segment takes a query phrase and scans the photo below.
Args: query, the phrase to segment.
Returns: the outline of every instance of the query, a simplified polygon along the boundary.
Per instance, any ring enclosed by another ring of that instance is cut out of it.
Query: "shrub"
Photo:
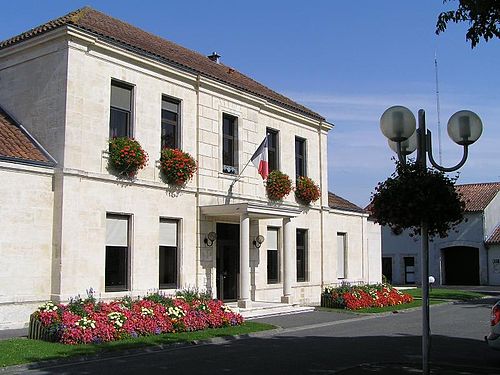
[[[138,171],[146,166],[148,161],[148,155],[142,148],[138,141],[127,137],[119,137],[109,140],[109,164],[112,170],[113,170],[118,174],[130,178],[134,178]]]
[[[320,195],[320,190],[318,186],[314,182],[310,177],[300,176],[297,180],[296,184],[295,193],[297,199],[303,204],[308,205],[312,202],[314,202],[319,199]]]
[[[292,182],[289,176],[277,170],[273,170],[268,176],[266,182],[266,189],[267,195],[270,200],[280,200],[287,196],[291,192],[292,188]]]
[[[178,149],[172,149],[166,148],[161,151],[160,167],[167,183],[173,185],[183,185],[189,181],[193,176],[197,169],[197,163],[191,155]]]

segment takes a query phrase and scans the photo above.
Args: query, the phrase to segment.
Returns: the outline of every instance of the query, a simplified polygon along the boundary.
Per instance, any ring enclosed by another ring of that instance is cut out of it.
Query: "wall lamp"
[[[211,247],[212,246],[214,241],[216,240],[217,236],[215,232],[209,232],[207,235],[207,237],[205,237],[204,242],[207,246]]]
[[[258,249],[260,248],[265,239],[264,236],[260,235],[258,235],[253,242],[254,247]]]

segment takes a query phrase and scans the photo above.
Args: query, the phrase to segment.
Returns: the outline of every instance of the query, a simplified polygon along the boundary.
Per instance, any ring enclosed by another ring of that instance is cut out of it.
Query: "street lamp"
[[[460,162],[452,167],[442,167],[433,159],[431,131],[426,130],[425,117],[425,112],[422,108],[418,112],[418,128],[413,114],[408,108],[401,106],[394,106],[387,109],[382,115],[380,121],[381,132],[388,138],[389,145],[393,151],[397,153],[399,160],[402,164],[406,164],[406,157],[417,150],[416,163],[423,169],[427,168],[427,155],[432,166],[440,171],[447,172],[455,171],[464,165],[468,155],[468,146],[475,142],[480,136],[482,132],[482,123],[478,115],[470,111],[458,111],[449,119],[447,128],[450,138],[459,145],[463,146],[463,156]],[[427,222],[421,221],[421,246],[422,268],[421,272],[423,305],[422,310],[422,360],[423,374],[429,374],[429,338],[430,334],[429,315],[429,263],[428,226]]]

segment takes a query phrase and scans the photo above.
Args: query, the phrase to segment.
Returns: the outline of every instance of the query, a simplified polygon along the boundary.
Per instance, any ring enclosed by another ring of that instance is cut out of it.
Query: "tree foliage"
[[[458,0],[459,4],[457,9],[443,12],[439,14],[436,26],[436,35],[445,31],[449,22],[459,23],[460,22],[468,22],[470,26],[466,34],[466,40],[471,42],[471,47],[474,48],[480,41],[482,37],[486,42],[495,37],[500,39],[500,0]],[[452,0],[443,0],[444,4]]]
[[[443,173],[432,169],[420,167],[416,162],[410,162],[404,165],[396,161],[396,170],[387,180],[378,184],[372,196],[371,212],[377,223],[389,226],[395,233],[400,232],[404,229],[408,229],[414,234],[420,234],[422,221],[428,224],[428,232],[430,236],[438,235],[445,238],[448,231],[464,220],[463,216],[465,205],[455,188],[456,177],[452,179],[448,177]]]

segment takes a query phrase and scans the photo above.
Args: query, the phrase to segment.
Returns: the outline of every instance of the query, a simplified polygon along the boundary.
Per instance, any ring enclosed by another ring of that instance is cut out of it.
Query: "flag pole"
[[[251,161],[251,158],[245,165],[237,176],[233,181],[230,186],[230,188],[238,181],[242,178],[242,175],[243,171],[244,171]]]
[[[231,190],[235,183],[241,179],[242,178],[242,174],[246,168],[250,163],[254,159],[255,153],[250,158],[243,168],[241,170],[237,176],[230,185],[229,191],[230,190]],[[263,141],[259,146],[256,152],[257,152],[262,145],[262,144],[266,144],[267,138],[267,133]]]

